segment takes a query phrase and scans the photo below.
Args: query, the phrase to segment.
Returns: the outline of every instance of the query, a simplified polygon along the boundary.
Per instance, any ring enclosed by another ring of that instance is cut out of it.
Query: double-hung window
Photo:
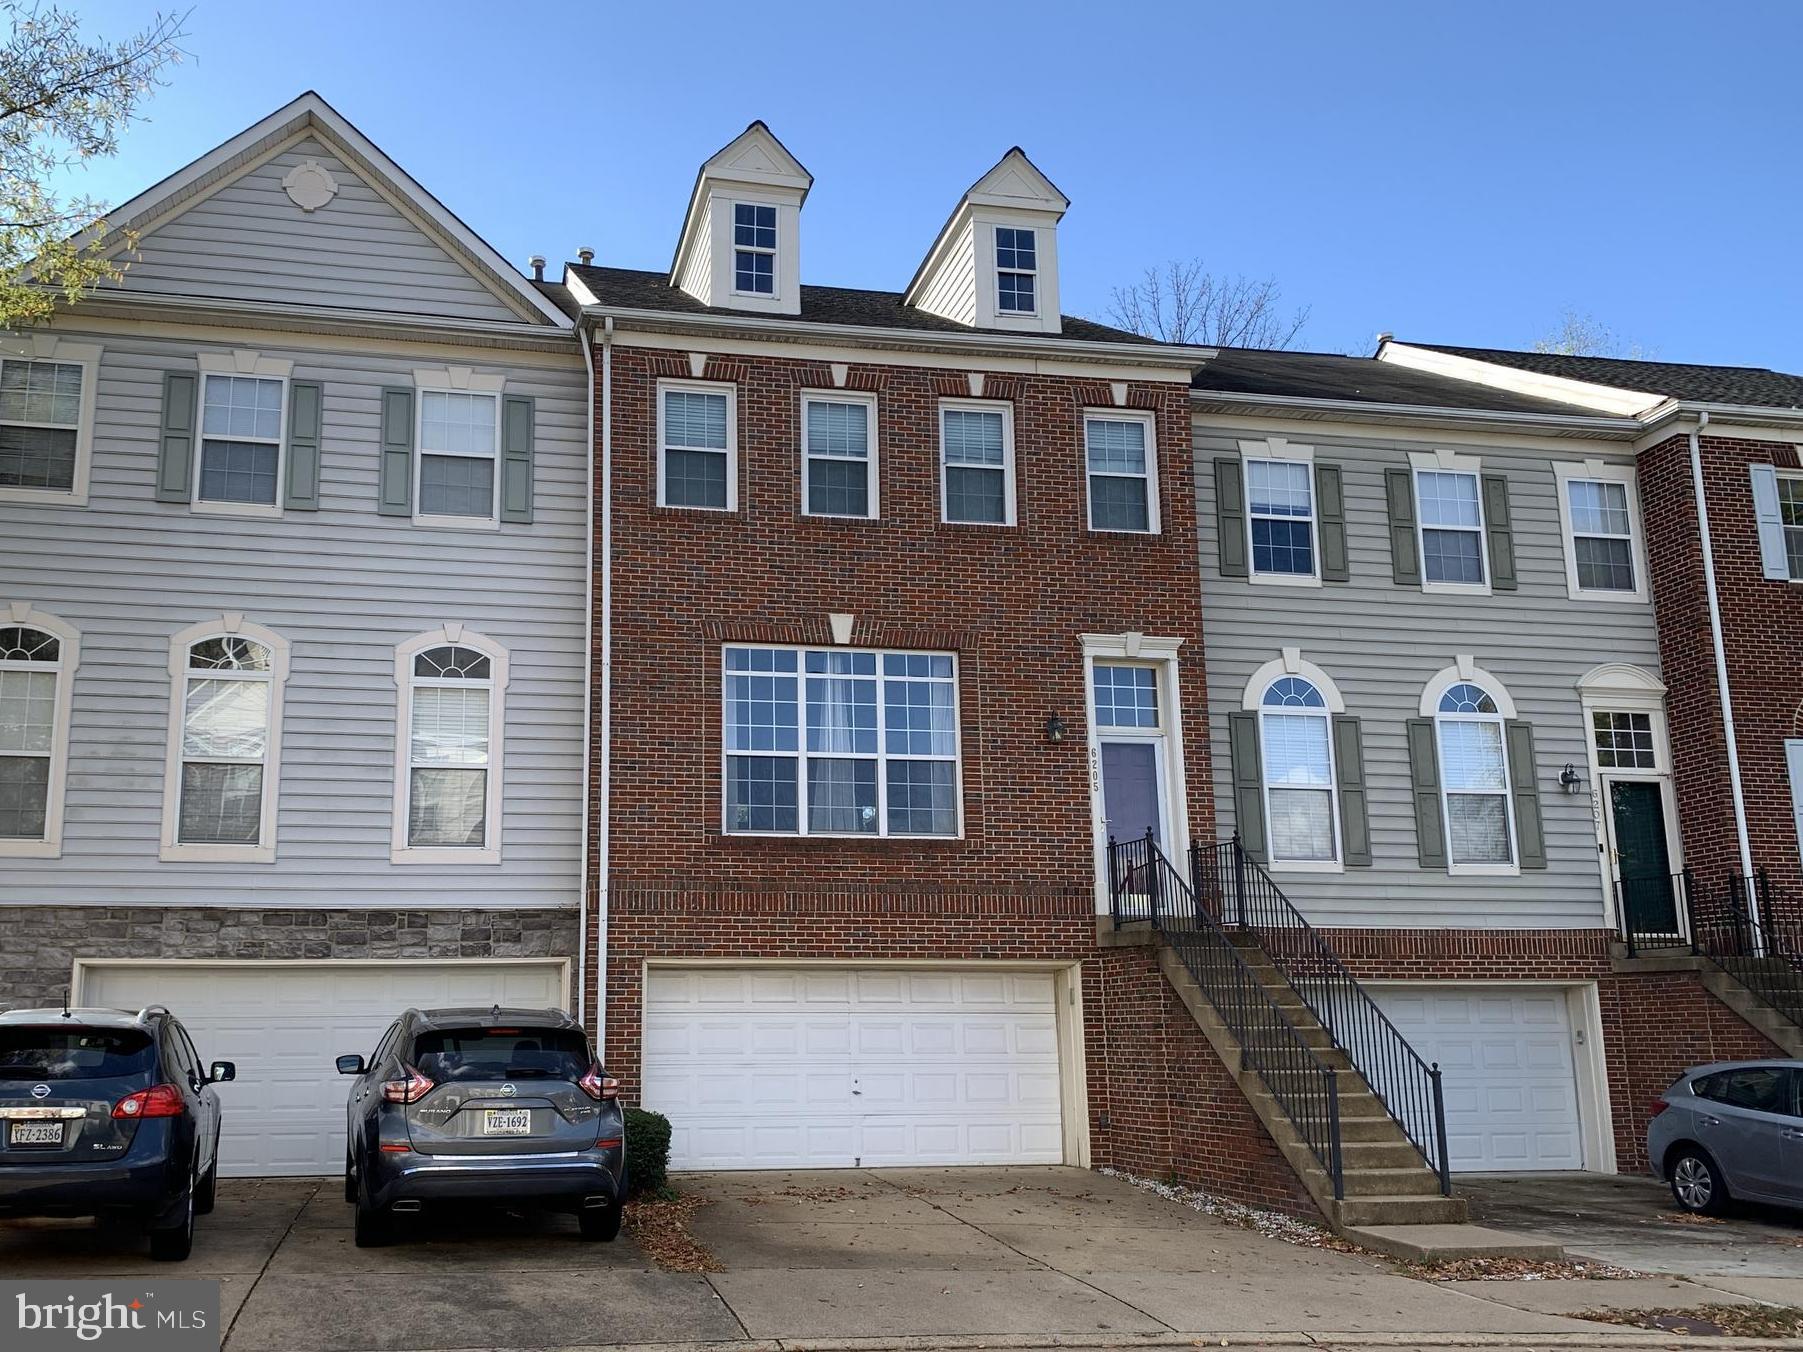
[[[1299,461],[1247,459],[1245,469],[1252,575],[1311,578],[1317,575],[1312,465]]]
[[[774,276],[777,241],[776,206],[740,202],[734,206],[734,291],[740,293],[758,295],[774,295]]]
[[[74,639],[31,624],[0,626],[0,854],[53,854],[60,840],[61,786],[68,741],[68,683],[75,666]]]
[[[279,769],[282,685],[286,675],[287,645],[277,634],[239,621],[229,630],[201,624],[175,635],[170,645],[174,697],[165,802],[163,858],[273,861],[275,850],[276,783]]]
[[[497,658],[466,642],[448,642],[402,655],[406,665],[405,849],[414,850],[485,851],[494,847],[498,776],[494,742],[499,731]]]
[[[196,460],[195,502],[279,510],[286,387],[285,379],[206,372],[203,377],[200,450]]]
[[[804,512],[809,515],[873,518],[878,515],[876,404],[874,396],[808,393],[802,398],[803,474]]]
[[[1461,681],[1449,687],[1439,701],[1435,722],[1451,865],[1510,869],[1515,863],[1510,784],[1505,744],[1504,719],[1493,696],[1480,686]]]
[[[1626,480],[1564,477],[1562,482],[1572,555],[1571,578],[1576,592],[1630,594],[1638,590],[1635,554],[1633,501]]]
[[[1031,315],[1037,312],[1036,286],[1037,276],[1037,255],[1035,230],[1029,228],[997,226],[995,230],[995,254],[997,285],[997,310],[1004,315]]]
[[[1270,851],[1273,863],[1331,863],[1338,859],[1335,802],[1335,779],[1329,710],[1325,699],[1312,683],[1298,677],[1284,676],[1272,683],[1263,694],[1260,709],[1260,734]]]
[[[1010,525],[1014,524],[1013,435],[1011,406],[991,403],[947,401],[940,407],[942,520],[949,523]]]
[[[1427,583],[1481,587],[1487,582],[1484,558],[1484,529],[1478,474],[1469,471],[1415,470],[1415,482],[1420,524],[1423,577]]]
[[[725,830],[730,833],[866,836],[956,836],[959,830],[956,665],[952,654],[729,646],[724,653]]]
[[[454,518],[461,522],[498,520],[496,504],[500,401],[497,394],[425,389],[420,391],[417,518]]]
[[[680,382],[662,382],[658,391],[658,498],[659,506],[731,511],[736,509],[735,397],[731,387]]]
[[[1803,477],[1792,475],[1778,475],[1776,480],[1788,573],[1791,580],[1803,580]]]
[[[0,489],[42,490],[47,493],[72,494],[76,492],[86,367],[76,362],[8,358],[0,362]]]
[[[1154,532],[1158,530],[1156,463],[1152,421],[1149,416],[1091,413],[1084,416],[1084,431],[1090,529],[1099,531]]]

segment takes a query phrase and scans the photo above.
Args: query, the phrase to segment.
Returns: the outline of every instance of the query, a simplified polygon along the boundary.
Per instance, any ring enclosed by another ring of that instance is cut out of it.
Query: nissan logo
[[[510,1083],[503,1083],[500,1089],[501,1096],[506,1097],[514,1097],[517,1091],[514,1084]]]
[[[30,1092],[33,1098],[41,1100],[48,1097],[51,1092],[51,1087],[46,1083],[40,1083],[33,1086]]]

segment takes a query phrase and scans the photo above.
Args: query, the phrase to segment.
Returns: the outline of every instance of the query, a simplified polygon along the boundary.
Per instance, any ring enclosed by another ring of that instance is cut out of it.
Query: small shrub
[[[632,1195],[664,1192],[666,1185],[671,1137],[671,1124],[663,1114],[634,1107],[624,1109],[626,1134],[625,1159],[629,1188]]]

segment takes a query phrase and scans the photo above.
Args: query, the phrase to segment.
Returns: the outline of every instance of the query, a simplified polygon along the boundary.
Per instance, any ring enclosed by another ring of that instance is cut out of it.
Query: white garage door
[[[1378,1004],[1424,1060],[1442,1067],[1451,1168],[1464,1171],[1521,1171],[1579,1169],[1584,1166],[1572,1032],[1565,988],[1377,987],[1372,993]]]
[[[1063,1160],[1054,983],[1051,974],[881,969],[653,968],[648,972],[644,1024],[644,1102],[673,1121],[672,1166],[686,1169],[1059,1163]]]
[[[344,1166],[347,1079],[335,1073],[334,1058],[351,1052],[368,1056],[391,1021],[407,1007],[490,1006],[562,1007],[565,1003],[562,966],[556,963],[384,964],[377,962],[299,966],[180,962],[91,968],[83,975],[82,1004],[136,1009],[152,1003],[166,1005],[188,1029],[204,1062],[235,1061],[237,1081],[217,1087],[223,1110],[220,1169],[230,1176],[335,1174]]]

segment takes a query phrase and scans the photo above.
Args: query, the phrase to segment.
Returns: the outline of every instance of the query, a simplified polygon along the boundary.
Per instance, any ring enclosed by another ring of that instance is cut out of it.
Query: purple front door
[[[1162,845],[1163,834],[1156,748],[1151,742],[1103,742],[1101,748],[1106,836],[1117,841],[1143,838],[1149,830]]]

